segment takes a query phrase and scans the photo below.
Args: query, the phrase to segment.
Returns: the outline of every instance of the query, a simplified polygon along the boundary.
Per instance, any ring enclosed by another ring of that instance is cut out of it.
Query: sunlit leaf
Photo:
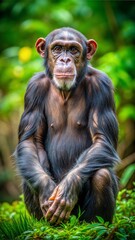
[[[120,117],[121,121],[124,121],[128,119],[128,118],[131,119],[135,119],[135,106],[131,105],[125,105],[121,110],[119,114],[119,119]]]

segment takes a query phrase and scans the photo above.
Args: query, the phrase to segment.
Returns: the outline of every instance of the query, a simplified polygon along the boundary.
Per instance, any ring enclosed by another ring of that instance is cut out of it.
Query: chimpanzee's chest
[[[68,129],[72,131],[82,131],[87,129],[88,128],[88,124],[89,110],[87,106],[86,101],[84,96],[81,96],[76,99],[75,97],[71,97],[68,101],[64,101],[61,96],[56,95],[51,94],[53,95],[49,95],[48,103],[45,107],[45,113],[47,121],[48,128],[48,132],[49,131],[55,134],[59,132],[65,131]]]

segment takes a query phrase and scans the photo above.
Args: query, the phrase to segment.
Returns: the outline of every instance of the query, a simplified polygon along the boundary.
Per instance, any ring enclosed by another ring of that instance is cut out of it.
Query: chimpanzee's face
[[[45,65],[50,79],[57,88],[68,91],[76,86],[82,79],[86,72],[87,60],[91,58],[95,51],[97,46],[95,40],[89,40],[87,41],[85,37],[80,33],[70,28],[63,28],[54,31],[48,35],[46,39],[41,38],[37,40],[36,45],[37,50],[41,56],[45,58]]]
[[[48,58],[49,68],[52,74],[53,80],[56,86],[61,89],[64,90],[69,90],[73,87],[74,87],[76,83],[76,79],[80,71],[84,65],[84,60],[82,59],[83,53],[83,48],[81,44],[75,35],[70,33],[66,31],[64,31],[59,34],[55,36],[54,40],[52,41],[48,47]]]

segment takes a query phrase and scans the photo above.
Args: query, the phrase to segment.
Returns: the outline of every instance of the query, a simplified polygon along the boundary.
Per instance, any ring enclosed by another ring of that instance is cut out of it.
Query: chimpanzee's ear
[[[44,38],[38,38],[35,44],[35,46],[37,50],[37,51],[41,56],[42,57],[44,58],[45,54],[45,44],[46,42]]]
[[[87,41],[87,59],[90,60],[94,54],[97,48],[97,44],[95,40],[91,39]]]

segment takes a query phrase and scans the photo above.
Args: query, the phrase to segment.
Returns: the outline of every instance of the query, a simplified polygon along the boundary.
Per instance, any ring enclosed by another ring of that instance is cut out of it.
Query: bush
[[[79,223],[79,217],[71,216],[69,221],[65,224],[63,223],[59,226],[51,226],[47,221],[43,220],[38,221],[27,213],[23,201],[23,195],[20,200],[21,201],[15,202],[11,205],[7,203],[0,204],[0,240],[12,240],[45,239],[53,240],[60,239],[66,239],[73,240],[71,239],[84,240],[98,240],[102,239],[107,240],[135,240],[135,211],[134,207],[135,197],[135,190],[123,190],[119,192],[117,200],[117,204],[116,213],[112,224],[105,222],[101,217],[97,217],[97,222],[93,222],[89,224],[85,222]]]

